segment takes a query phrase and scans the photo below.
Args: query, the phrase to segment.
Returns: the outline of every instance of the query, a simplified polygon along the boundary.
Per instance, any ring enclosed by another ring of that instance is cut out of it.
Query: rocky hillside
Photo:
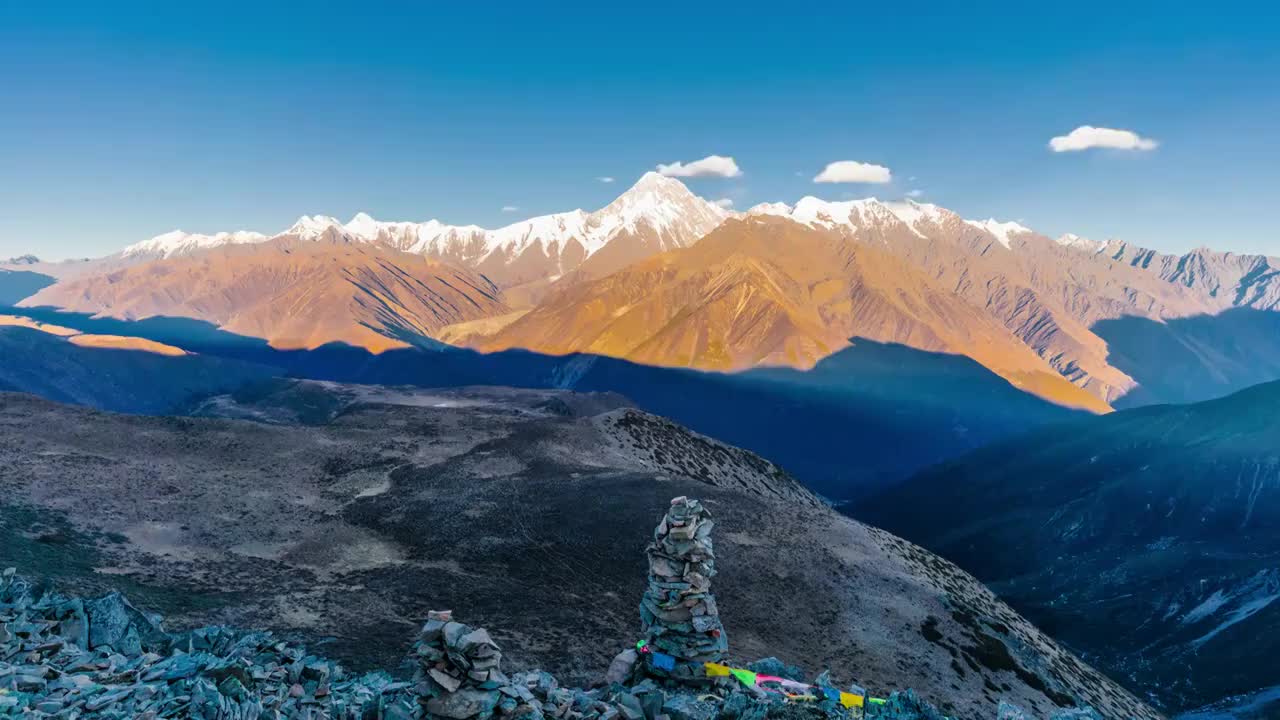
[[[638,634],[636,603],[645,582],[644,553],[656,515],[676,495],[699,496],[718,520],[716,595],[735,661],[776,654],[812,674],[823,668],[852,668],[872,693],[910,687],[954,717],[990,717],[1002,699],[1046,716],[1053,708],[1088,703],[1110,718],[1159,716],[1028,624],[971,577],[926,551],[846,518],[809,499],[771,465],[641,415],[590,416],[617,402],[546,390],[370,391],[288,380],[207,403],[206,414],[266,415],[275,423],[212,418],[163,418],[113,415],[11,394],[0,396],[0,559],[74,591],[124,589],[139,607],[164,613],[176,629],[216,623],[271,629],[313,643],[357,668],[398,663],[428,609],[464,608],[467,619],[491,627],[514,670],[541,666],[574,683],[590,680]],[[672,460],[675,448],[695,451],[688,459]],[[310,425],[287,422],[301,411]],[[733,473],[714,472],[722,461]]]
[[[160,260],[106,273],[81,276],[50,286],[23,301],[24,307],[52,306],[74,311],[125,319],[167,316],[206,321],[229,333],[267,340],[276,349],[310,349],[330,343],[342,343],[376,352],[418,344],[435,344],[431,337],[447,325],[507,313],[498,288],[484,277],[459,268],[376,245],[352,243],[345,236],[332,231],[309,242],[286,237],[270,242],[221,246],[196,255]]]
[[[1274,658],[1280,647],[1280,412],[1280,383],[1270,383],[1217,400],[1192,405],[1142,408],[1057,426],[984,449],[928,471],[853,509],[855,515],[928,547],[977,575],[1028,617],[1142,695],[1152,697],[1169,710],[1183,710],[1276,685]]]
[[[17,662],[0,661],[0,715],[37,719],[71,716],[89,719],[130,717],[257,718],[406,718],[473,720],[561,717],[591,720],[679,718],[683,720],[733,720],[783,716],[827,720],[868,717],[883,720],[951,720],[909,690],[874,699],[855,683],[844,693],[827,672],[808,684],[810,697],[794,700],[728,676],[707,676],[700,667],[698,684],[675,684],[634,648],[622,651],[590,690],[562,686],[555,677],[541,670],[504,673],[501,649],[485,629],[463,625],[448,611],[430,612],[405,664],[415,667],[411,679],[398,679],[381,670],[356,675],[339,664],[263,632],[244,632],[216,625],[179,633],[166,632],[158,615],[141,612],[119,593],[84,599],[36,588],[9,568],[0,573],[0,618],[20,631],[0,635],[0,656]],[[743,669],[751,675],[780,673],[788,681],[804,681],[797,669],[768,657]],[[1048,720],[1099,720],[1100,716],[1089,707],[1054,711]],[[1018,707],[1001,702],[997,720],[1029,720]]]

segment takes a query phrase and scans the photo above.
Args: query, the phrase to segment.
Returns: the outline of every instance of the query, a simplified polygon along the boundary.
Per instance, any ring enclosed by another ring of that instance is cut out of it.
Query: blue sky
[[[732,198],[738,207],[804,196],[898,198],[913,190],[968,217],[1016,219],[1045,232],[1120,238],[1171,251],[1198,246],[1280,254],[1275,205],[1280,173],[1280,19],[1267,5],[1213,4],[1212,12],[1157,5],[914,4],[488,3],[279,3],[36,3],[0,0],[0,257],[27,251],[52,258],[103,254],[165,231],[280,230],[304,212],[349,217],[360,209],[380,218],[500,225],[529,215],[603,205],[648,168],[717,154],[735,157],[742,176],[687,180],[699,195]],[[1050,152],[1048,140],[1085,124],[1131,130],[1160,143],[1153,151]],[[892,169],[890,184],[813,184],[813,176],[837,159],[874,163]]]

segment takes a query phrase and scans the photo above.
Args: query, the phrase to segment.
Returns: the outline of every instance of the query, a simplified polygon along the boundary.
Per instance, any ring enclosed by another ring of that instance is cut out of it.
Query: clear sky
[[[0,0],[0,257],[29,251],[50,258],[103,254],[165,231],[282,230],[303,213],[349,217],[361,209],[378,218],[499,225],[535,214],[602,206],[647,169],[715,154],[735,158],[741,176],[687,179],[692,190],[712,199],[731,198],[737,207],[804,196],[901,198],[911,191],[972,218],[1017,219],[1043,232],[1120,238],[1174,252],[1197,246],[1280,254],[1280,12],[1262,3],[1163,4],[973,3],[679,3],[459,2],[441,3],[41,2]],[[1153,149],[1052,152],[1048,141],[1083,125],[1130,130],[1159,144]],[[888,184],[814,184],[813,177],[839,159],[883,165],[893,174]]]

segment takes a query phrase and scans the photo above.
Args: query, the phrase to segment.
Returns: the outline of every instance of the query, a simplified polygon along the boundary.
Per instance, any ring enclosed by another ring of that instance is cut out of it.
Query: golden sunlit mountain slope
[[[997,320],[887,250],[871,244],[852,243],[832,231],[768,216],[729,220],[692,247],[655,256],[599,280],[580,283],[553,293],[540,305],[487,338],[470,339],[481,350],[524,348],[547,353],[591,352],[648,364],[731,371],[762,365],[782,365],[807,368],[859,338],[905,345],[923,350],[969,356],[1021,388],[1064,405],[1106,411],[1106,403],[1066,380]]]
[[[336,341],[376,352],[427,342],[443,326],[507,314],[498,289],[480,274],[379,245],[352,242],[330,230],[318,239],[304,241],[287,237],[260,244],[230,245],[193,255],[153,261],[106,274],[81,277],[50,286],[24,301],[23,306],[48,306],[124,319],[169,316],[204,320],[232,333],[264,339],[277,349],[310,349]]]
[[[950,210],[926,203],[867,200],[828,203],[808,196],[793,206],[777,204],[752,208],[752,214],[779,215],[813,227],[829,229],[850,244],[882,248],[936,281],[939,285],[980,308],[1043,358],[1055,372],[1109,402],[1135,388],[1136,380],[1110,363],[1108,343],[1093,330],[1097,322],[1122,317],[1140,317],[1156,320],[1219,312],[1233,304],[1226,293],[1210,293],[1206,283],[1182,283],[1168,274],[1149,271],[1145,257],[1124,257],[1124,245],[1097,243],[1070,235],[1055,241],[1016,223],[966,220]]]

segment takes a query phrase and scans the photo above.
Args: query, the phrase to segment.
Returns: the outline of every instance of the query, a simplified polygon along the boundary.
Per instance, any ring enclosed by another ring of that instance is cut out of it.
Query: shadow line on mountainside
[[[730,374],[642,365],[620,359],[582,354],[551,356],[522,349],[487,354],[446,346],[438,350],[411,348],[375,353],[338,342],[310,350],[279,350],[262,340],[226,332],[207,322],[182,318],[160,317],[131,321],[39,308],[16,308],[12,312],[85,332],[139,336],[199,353],[273,367],[287,376],[343,382],[430,387],[488,385],[618,392],[649,412],[666,416],[699,432],[758,453],[786,468],[816,491],[838,501],[854,499],[906,477],[914,471],[1031,426],[1082,415],[1021,391],[970,358],[855,338],[848,347],[824,359],[808,370],[772,367]]]

